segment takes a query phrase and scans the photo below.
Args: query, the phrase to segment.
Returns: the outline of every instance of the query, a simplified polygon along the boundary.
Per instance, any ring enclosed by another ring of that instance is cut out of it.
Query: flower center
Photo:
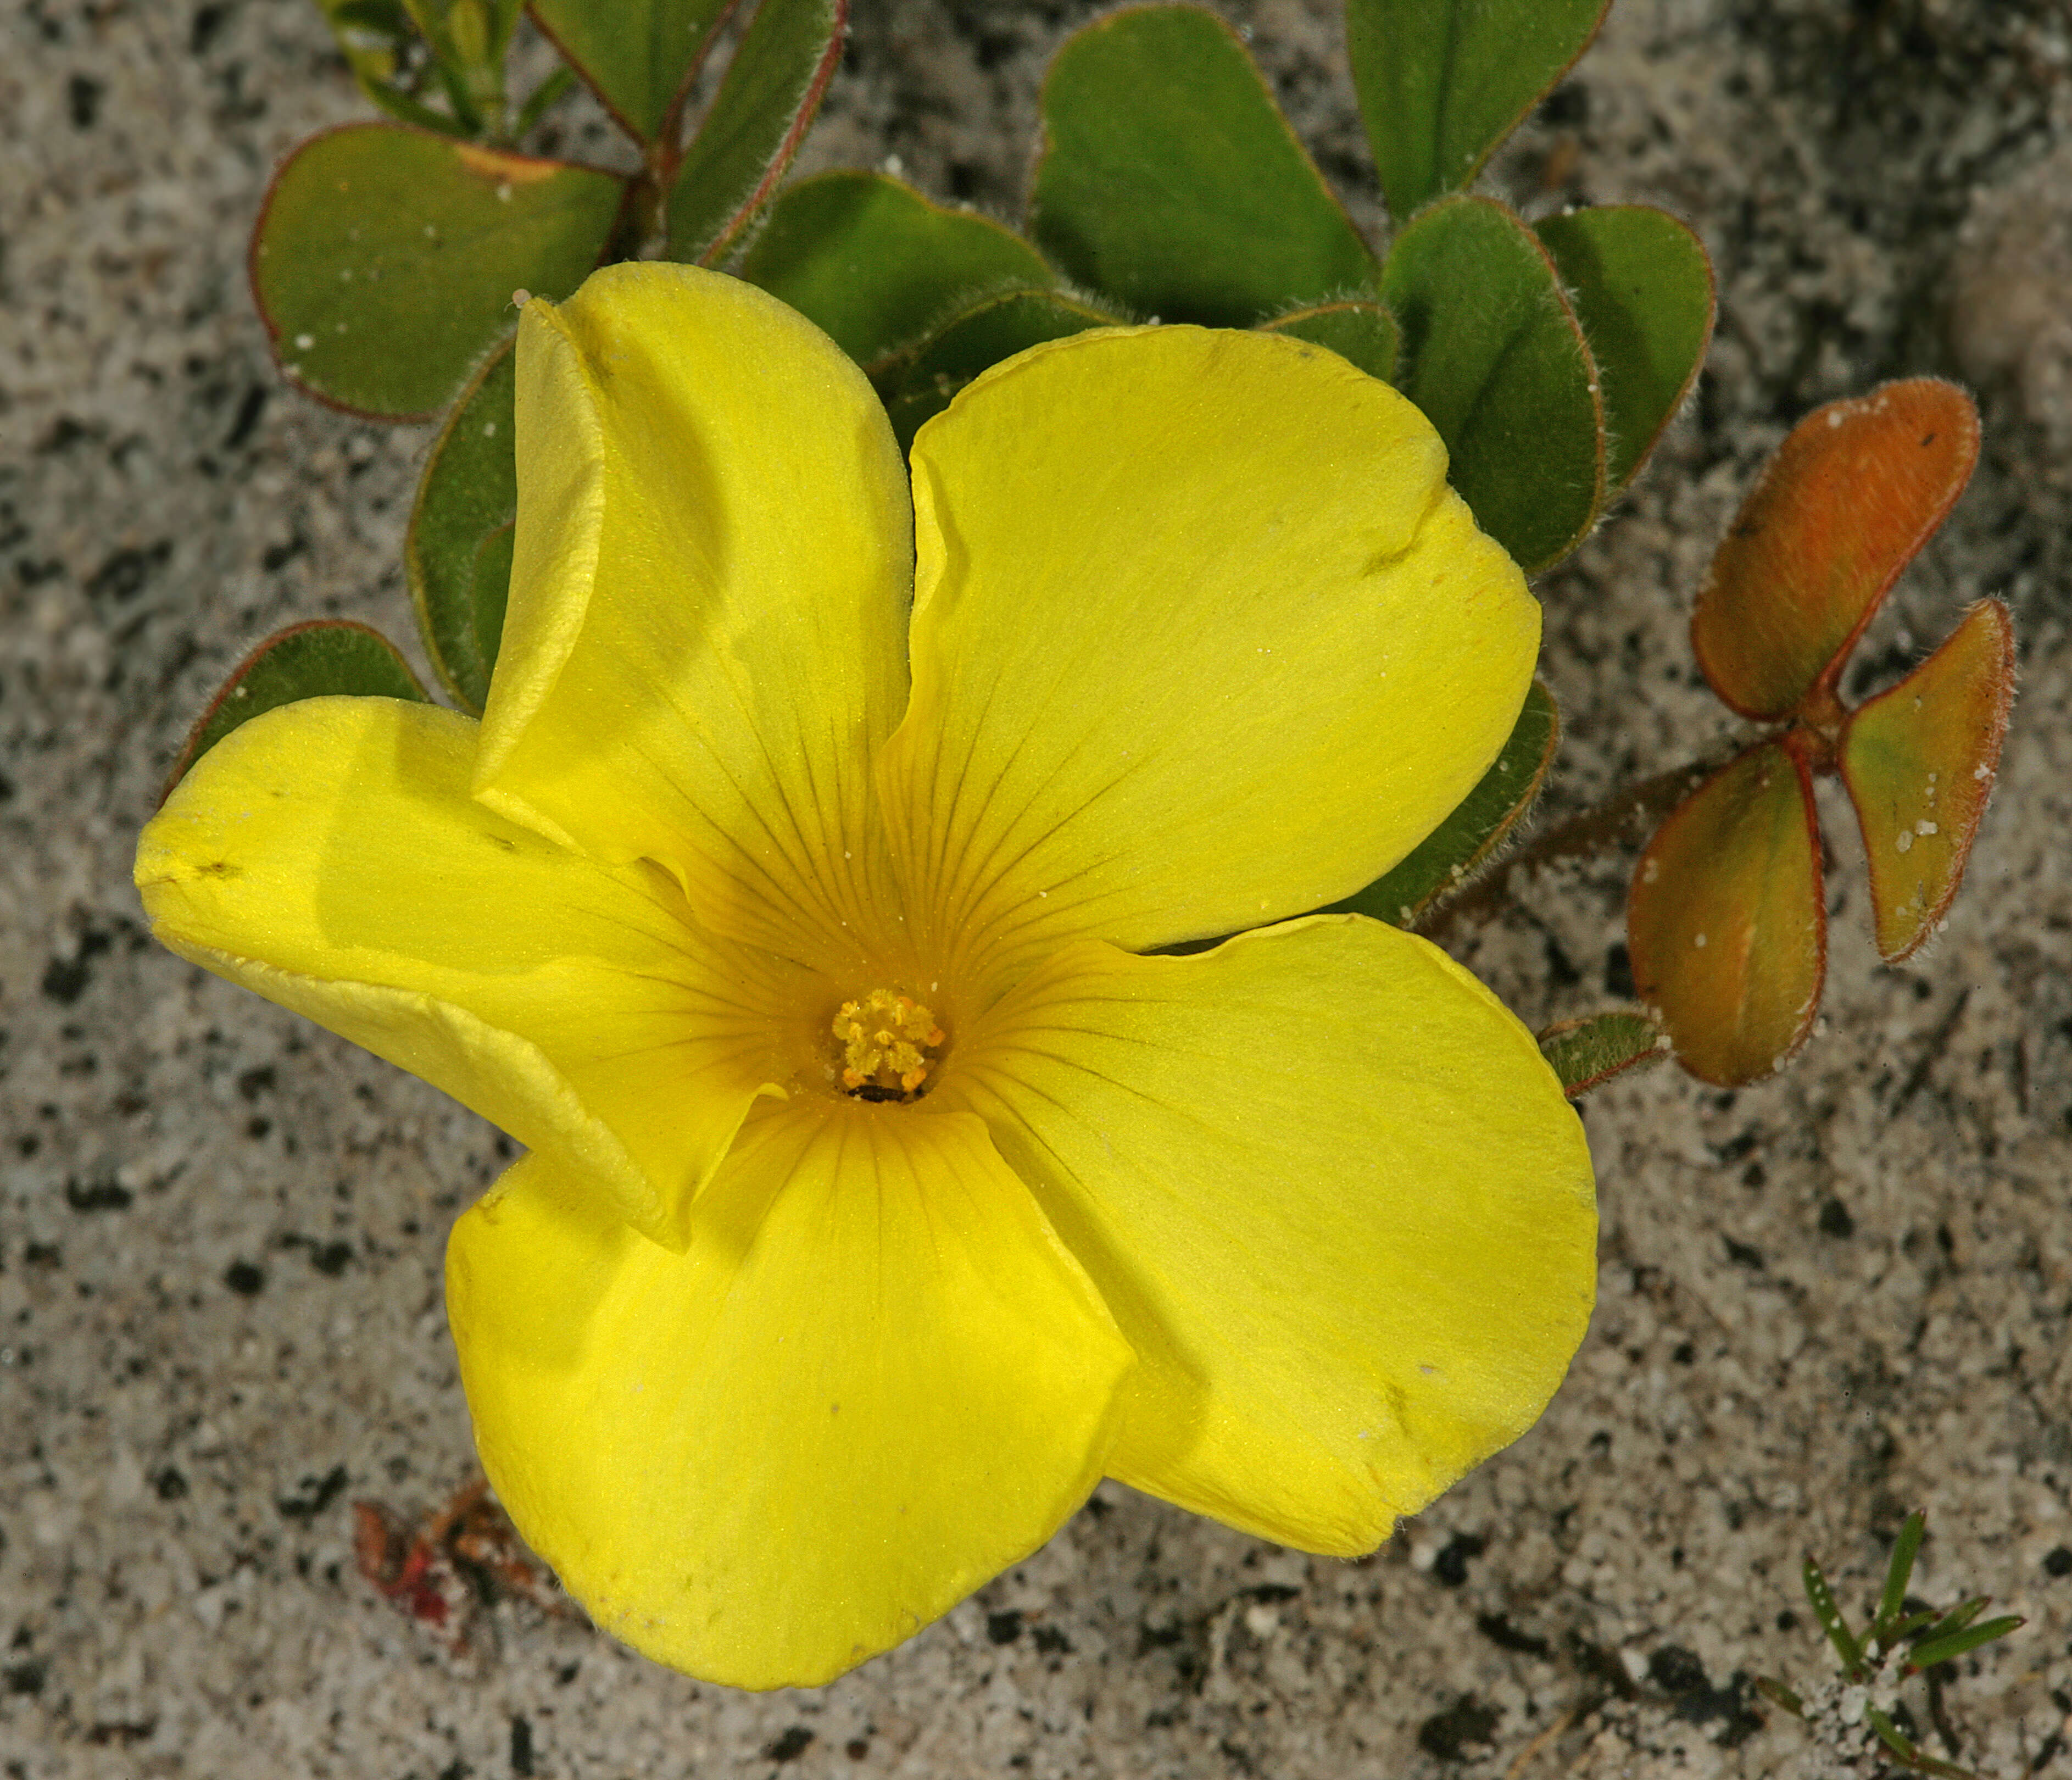
[[[929,1009],[904,993],[878,988],[861,999],[844,1001],[832,1022],[832,1032],[841,1047],[838,1065],[843,1087],[854,1097],[872,1101],[908,1100],[917,1096],[938,1060],[946,1036]]]

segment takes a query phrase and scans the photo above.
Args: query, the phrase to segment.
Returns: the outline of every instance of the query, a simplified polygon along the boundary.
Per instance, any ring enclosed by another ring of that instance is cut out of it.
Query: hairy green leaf
[[[841,57],[849,0],[759,0],[706,115],[682,158],[667,202],[667,253],[672,259],[712,265],[724,258],[774,191],[810,125]]]
[[[1669,1054],[1660,1028],[1643,1010],[1614,1009],[1552,1025],[1537,1034],[1540,1050],[1558,1075],[1569,1099],[1577,1099],[1614,1076],[1659,1062]]]
[[[390,124],[348,125],[306,142],[278,173],[253,237],[252,276],[259,306],[284,371],[312,393],[335,405],[388,419],[428,417],[453,398],[483,353],[512,325],[515,290],[557,298],[570,293],[598,263],[626,191],[618,176],[560,162],[511,154]]]
[[[1565,284],[1601,379],[1607,445],[1607,491],[1615,492],[1630,481],[1694,383],[1710,339],[1715,312],[1714,282],[1708,257],[1695,234],[1668,213],[1648,206],[1611,206],[1574,211],[1543,220],[1536,228]]]
[[[887,406],[901,448],[905,449],[924,421],[946,408],[958,393],[988,368],[1041,343],[1114,323],[1116,318],[1088,302],[1049,289],[997,294],[983,300],[940,328],[907,364],[899,392]]]
[[[234,730],[269,710],[304,699],[329,695],[375,696],[425,702],[428,695],[402,656],[386,639],[365,625],[340,620],[316,620],[290,627],[261,642],[234,670],[192,729],[166,785],[168,793],[203,755]]]
[[[1260,324],[1260,331],[1286,334],[1326,347],[1379,380],[1392,383],[1399,353],[1400,332],[1393,315],[1380,303],[1366,299],[1348,299],[1300,309]]]
[[[1001,288],[1038,289],[1054,282],[1050,268],[1022,237],[979,215],[941,207],[887,175],[844,170],[806,179],[780,194],[742,261],[741,274],[806,315],[881,381],[881,393],[890,393],[903,374],[905,358],[936,329]]]
[[[1354,80],[1384,193],[1395,217],[1404,220],[1437,196],[1466,188],[1492,151],[1582,54],[1609,7],[1609,0],[1346,0],[1346,39]]]
[[[594,0],[530,0],[533,18],[625,129],[643,144],[656,138],[695,74],[716,32],[732,9],[734,0],[614,0],[607,6]]]
[[[405,566],[421,636],[434,670],[458,705],[479,713],[486,699],[495,648],[483,647],[480,612],[494,611],[494,632],[500,635],[508,575],[508,546],[503,567],[504,586],[493,586],[497,565],[485,553],[486,541],[510,528],[516,511],[515,421],[515,353],[508,340],[481,366],[434,444],[421,479],[405,542]]]
[[[1076,282],[1162,320],[1244,327],[1285,308],[1371,288],[1373,257],[1286,122],[1248,52],[1228,26],[1194,6],[1153,5],[1122,10],[1081,30],[1057,54],[1042,92],[1044,143],[1031,205],[1030,232],[1047,256]]]
[[[1564,557],[1588,532],[1602,504],[1605,471],[1602,413],[1594,364],[1546,249],[1511,211],[1490,199],[1454,197],[1430,207],[1400,232],[1384,267],[1381,292],[1401,325],[1403,342],[1397,382],[1431,420],[1451,454],[1450,479],[1482,525],[1531,573]]]

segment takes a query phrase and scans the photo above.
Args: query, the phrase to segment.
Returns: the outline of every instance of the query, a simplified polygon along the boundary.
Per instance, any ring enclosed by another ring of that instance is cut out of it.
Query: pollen
[[[937,1062],[946,1037],[930,1009],[906,994],[880,988],[860,999],[844,1001],[832,1020],[831,1031],[840,1046],[839,1074],[844,1088],[856,1097],[873,1100],[911,1100],[919,1095]]]

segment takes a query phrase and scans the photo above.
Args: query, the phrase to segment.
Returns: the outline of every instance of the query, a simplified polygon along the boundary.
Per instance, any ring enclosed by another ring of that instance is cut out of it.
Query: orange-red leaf
[[[1740,755],[1675,808],[1650,843],[1634,878],[1628,902],[1629,950],[1638,993],[1659,1015],[1680,1062],[1694,1075],[1722,1086],[1737,1086],[1770,1074],[1803,1042],[1817,1009],[1825,968],[1825,926],[1819,848],[1810,779],[1795,757],[1778,742],[1765,742]]]
[[[1745,717],[1779,719],[1796,711],[1818,685],[1832,686],[1848,653],[1894,579],[1934,531],[1965,485],[1978,454],[1979,421],[1971,398],[1953,384],[1927,377],[1887,384],[1866,397],[1827,404],[1803,419],[1771,461],[1719,549],[1693,614],[1693,647],[1707,678],[1723,701]]]
[[[2013,648],[2009,615],[1999,602],[1988,599],[1973,606],[1951,637],[1906,679],[1853,713],[1844,733],[1840,753],[1841,775],[1856,810],[1867,851],[1877,944],[1888,963],[1904,959],[1927,939],[1956,893],[1994,779],[2013,691]]]

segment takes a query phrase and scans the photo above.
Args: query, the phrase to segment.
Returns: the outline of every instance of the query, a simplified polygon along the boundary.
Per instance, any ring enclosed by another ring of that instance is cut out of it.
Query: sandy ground
[[[2025,684],[1970,886],[1935,949],[1899,971],[1875,964],[1853,824],[1830,808],[1834,949],[1824,1032],[1782,1079],[1725,1096],[1662,1070],[1588,1104],[1604,1211],[1600,1309],[1568,1385],[1540,1425],[1360,1565],[1306,1560],[1108,1486],[1050,1547],[906,1646],[824,1692],[752,1697],[693,1683],[522,1602],[497,1607],[458,1659],[379,1597],[354,1568],[352,1501],[426,1513],[468,1474],[470,1439],[440,1304],[444,1231],[511,1152],[498,1135],[418,1083],[153,948],[127,881],[134,838],[191,717],[249,642],[292,619],[350,614],[408,637],[398,541],[426,434],[333,416],[280,386],[245,294],[244,242],[271,164],[313,127],[363,112],[310,8],[287,1],[9,0],[0,30],[0,1774],[435,1780],[512,1775],[1276,1776],[1822,1774],[1836,1770],[1745,1684],[1760,1671],[1811,1682],[1828,1666],[1796,1582],[1811,1549],[1860,1607],[1907,1507],[1932,1512],[1920,1593],[1992,1593],[2031,1621],[1914,1710],[1929,1746],[1999,1776],[2072,1774],[2072,902],[2067,488],[2072,486],[2072,39],[2045,0],[1625,0],[1598,48],[1491,175],[1520,203],[1647,198],[1690,219],[1720,262],[1720,333],[1700,393],[1637,493],[1568,567],[1546,579],[1547,672],[1570,721],[1556,809],[1712,741],[1725,721],[1692,672],[1684,625],[1709,548],[1765,454],[1809,405],[1893,374],[1937,369],[1984,384],[1988,458],[1952,524],[1906,579],[1860,656],[1870,684],[1895,676],[1984,591],[2015,606]],[[808,165],[898,161],[927,189],[1018,213],[1040,66],[1078,4],[865,4]],[[1465,954],[1531,1022],[1587,1009],[1618,989],[1620,860],[1552,882]],[[1357,216],[1373,225],[1372,184],[1328,6],[1232,7]]]

